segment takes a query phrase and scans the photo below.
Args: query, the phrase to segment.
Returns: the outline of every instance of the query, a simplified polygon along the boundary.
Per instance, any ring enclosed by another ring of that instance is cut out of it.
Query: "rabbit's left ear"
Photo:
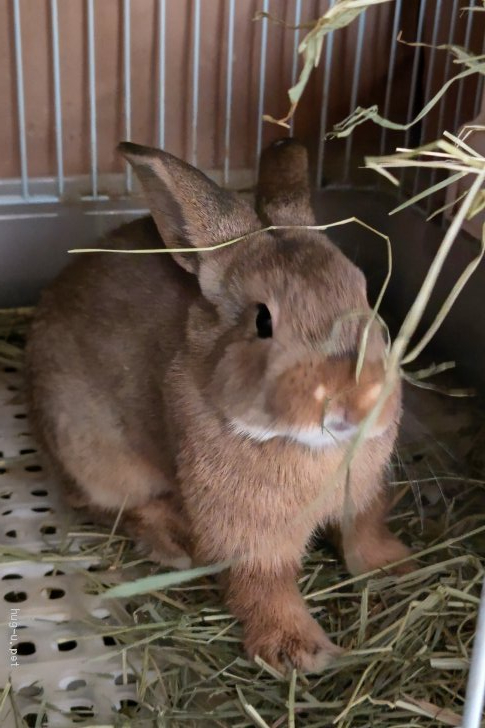
[[[284,138],[273,143],[262,152],[260,160],[256,198],[256,206],[258,213],[266,223],[278,225],[314,225],[316,221],[311,203],[311,194],[309,176],[308,154],[305,146],[292,138]]]
[[[202,255],[205,259],[211,252],[196,254],[196,249],[205,248],[230,240],[259,229],[261,224],[252,208],[235,193],[221,188],[197,169],[164,151],[123,141],[117,148],[133,167],[140,181],[152,215],[166,247],[181,249],[172,256],[188,272],[198,274]],[[186,248],[195,250],[186,252]]]

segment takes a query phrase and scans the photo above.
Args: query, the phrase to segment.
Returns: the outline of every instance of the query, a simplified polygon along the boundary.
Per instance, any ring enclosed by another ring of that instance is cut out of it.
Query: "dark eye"
[[[268,338],[272,337],[272,323],[271,314],[268,308],[265,304],[259,303],[261,304],[257,304],[257,311],[256,322],[257,334],[259,338]]]

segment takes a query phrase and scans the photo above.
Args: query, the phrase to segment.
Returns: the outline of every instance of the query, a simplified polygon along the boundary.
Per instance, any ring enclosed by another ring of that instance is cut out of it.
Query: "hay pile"
[[[311,610],[331,636],[347,652],[321,676],[283,678],[267,666],[248,663],[241,648],[241,628],[223,608],[214,581],[209,577],[118,602],[117,619],[91,621],[92,636],[110,635],[137,675],[138,708],[127,706],[111,725],[154,726],[214,726],[238,728],[253,726],[334,726],[353,728],[376,726],[459,726],[481,583],[484,575],[485,517],[483,510],[485,480],[483,452],[485,433],[483,414],[472,400],[456,400],[426,392],[410,405],[414,414],[404,424],[405,431],[392,473],[394,500],[393,529],[414,547],[419,568],[413,573],[396,579],[380,573],[350,579],[338,558],[321,542],[306,559],[299,584]],[[100,571],[89,574],[92,589],[102,591],[122,576],[145,575],[154,569],[140,560],[127,539],[91,526],[94,537],[88,550],[100,560]],[[0,315],[0,354],[3,364],[21,364],[25,315],[7,312]],[[3,548],[1,562],[19,558],[19,554]],[[61,560],[69,559],[68,539],[56,556]],[[52,560],[51,555],[24,554],[22,558]],[[97,725],[81,719],[80,725]],[[5,700],[16,699],[5,691]]]

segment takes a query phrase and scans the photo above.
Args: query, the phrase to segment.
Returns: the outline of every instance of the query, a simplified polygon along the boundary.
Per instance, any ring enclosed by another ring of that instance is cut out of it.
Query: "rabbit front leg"
[[[236,567],[229,572],[226,596],[226,602],[235,616],[243,623],[245,648],[252,659],[257,655],[280,671],[285,672],[294,667],[303,672],[310,673],[318,673],[328,665],[334,657],[343,651],[331,641],[316,621],[312,618],[296,584],[296,569],[289,566],[272,573],[252,565],[252,568]]]

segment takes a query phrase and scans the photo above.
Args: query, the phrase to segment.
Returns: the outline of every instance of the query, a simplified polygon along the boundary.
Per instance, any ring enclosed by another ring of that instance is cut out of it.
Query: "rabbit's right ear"
[[[181,252],[172,254],[177,262],[189,272],[198,274],[201,255],[206,256],[211,252],[197,254],[197,249],[210,247],[259,229],[261,224],[252,208],[234,193],[221,188],[197,169],[166,152],[123,141],[117,148],[133,167],[141,183],[153,218],[167,248],[180,248]]]
[[[316,221],[311,203],[311,194],[309,176],[308,154],[305,146],[291,137],[281,139],[273,143],[262,152],[260,160],[256,198],[256,209],[264,222],[279,225],[314,225]]]

